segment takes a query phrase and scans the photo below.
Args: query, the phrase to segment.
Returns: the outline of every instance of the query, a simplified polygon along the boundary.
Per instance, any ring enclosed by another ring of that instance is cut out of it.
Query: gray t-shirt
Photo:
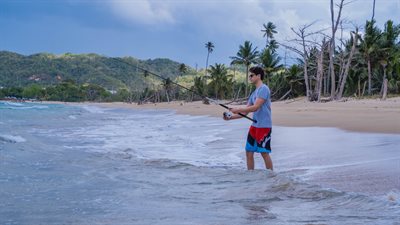
[[[270,90],[267,85],[263,84],[252,93],[248,101],[248,105],[254,105],[254,102],[255,104],[257,98],[261,98],[265,100],[263,104],[258,110],[253,113],[253,119],[257,121],[257,123],[253,122],[252,126],[260,128],[271,128],[272,126],[271,113],[271,107]]]

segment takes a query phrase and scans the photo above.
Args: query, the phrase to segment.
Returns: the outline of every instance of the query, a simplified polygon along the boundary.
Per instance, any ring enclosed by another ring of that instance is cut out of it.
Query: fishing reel
[[[230,112],[224,112],[223,115],[225,119],[231,119],[232,117],[232,113]]]

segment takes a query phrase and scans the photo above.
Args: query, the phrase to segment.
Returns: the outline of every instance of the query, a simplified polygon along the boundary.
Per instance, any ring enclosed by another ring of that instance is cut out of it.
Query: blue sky
[[[234,56],[238,50],[239,45],[248,40],[261,50],[265,45],[265,40],[261,31],[263,23],[270,21],[276,24],[278,32],[276,39],[282,42],[294,38],[290,28],[296,28],[312,22],[318,21],[309,31],[329,28],[329,0],[185,0],[51,0],[0,0],[0,50],[5,50],[27,55],[42,52],[58,54],[67,52],[76,53],[95,53],[108,56],[132,56],[140,59],[169,58],[193,67],[197,64],[199,68],[205,67],[207,51],[204,44],[209,41],[213,42],[215,46],[214,52],[210,56],[209,63],[230,63],[230,56]],[[357,24],[363,27],[366,20],[371,18],[373,0],[357,0],[344,7],[343,17],[349,22],[345,24],[344,37]],[[376,0],[376,19],[381,29],[385,21],[391,18],[396,24],[400,24],[400,0]],[[280,55],[284,56],[284,51],[280,49]],[[297,56],[288,52],[291,57]]]

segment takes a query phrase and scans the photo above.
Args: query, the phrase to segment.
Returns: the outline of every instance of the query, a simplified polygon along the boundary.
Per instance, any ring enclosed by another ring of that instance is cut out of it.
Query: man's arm
[[[265,102],[266,100],[262,98],[257,98],[254,104],[252,105],[247,105],[246,107],[238,108],[234,108],[230,109],[231,112],[235,114],[242,113],[247,115],[248,113],[257,111]],[[234,115],[235,117],[237,116],[242,117],[239,115]]]
[[[226,120],[239,119],[244,118],[242,116],[237,114],[233,114],[230,118],[223,117],[225,121]],[[252,105],[247,104],[246,107],[250,107]],[[247,113],[241,113],[247,116],[249,114]],[[231,112],[232,107],[230,110]]]

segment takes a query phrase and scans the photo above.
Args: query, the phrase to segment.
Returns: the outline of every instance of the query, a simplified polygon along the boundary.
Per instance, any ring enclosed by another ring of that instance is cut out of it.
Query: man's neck
[[[256,85],[256,88],[258,88],[263,85],[263,84],[262,80],[260,80],[256,83],[255,87]]]

